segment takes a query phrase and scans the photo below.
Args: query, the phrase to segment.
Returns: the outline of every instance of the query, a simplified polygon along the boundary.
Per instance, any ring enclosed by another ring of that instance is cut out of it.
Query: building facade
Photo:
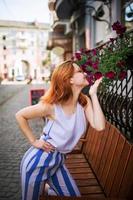
[[[44,62],[47,58],[48,54],[46,47],[48,36],[49,25],[47,24],[42,24],[37,22],[29,23],[24,22],[6,21],[0,21],[0,79],[17,80],[23,80],[28,78],[37,79],[41,79],[44,74],[45,74]]]
[[[49,42],[51,43],[46,46],[52,50],[56,47],[62,47],[64,51],[61,58],[65,60],[71,58],[75,52],[79,51],[83,48],[89,50],[94,49],[98,47],[106,45],[108,41],[112,38],[116,37],[111,27],[114,22],[118,21],[127,27],[127,34],[129,34],[129,43],[127,47],[130,49],[133,45],[133,2],[130,0],[76,0],[49,0],[49,8],[53,16],[53,24],[52,26],[53,30],[50,34]],[[123,133],[130,141],[133,140],[133,79],[133,69],[132,65],[133,53],[124,61],[127,66],[126,74],[127,73],[126,78],[121,81],[116,79],[117,80],[112,80],[111,84],[104,87],[100,90],[98,95],[99,97],[100,103],[105,114],[107,120],[109,121],[121,130]],[[88,94],[88,90],[90,86],[88,85],[88,89],[84,91]],[[69,47],[69,53],[67,53],[67,47]],[[115,47],[113,50],[115,55]],[[124,51],[121,48],[120,51]],[[124,60],[123,56],[121,59]],[[61,38],[64,37],[64,40]],[[106,64],[108,65],[108,61]]]
[[[133,27],[133,17],[132,13],[133,5],[132,1],[128,0],[102,0],[104,1],[96,0],[76,0],[78,1],[70,0],[49,0],[49,8],[51,11],[53,18],[53,23],[52,27],[54,31],[50,33],[48,48],[52,49],[56,46],[60,46],[64,48],[64,59],[69,58],[71,54],[82,48],[92,49],[106,42],[109,38],[114,36],[114,33],[112,32],[111,25],[118,20],[119,21],[126,25],[127,28],[130,29]],[[63,42],[62,37],[65,38]],[[69,51],[67,50],[69,46]]]

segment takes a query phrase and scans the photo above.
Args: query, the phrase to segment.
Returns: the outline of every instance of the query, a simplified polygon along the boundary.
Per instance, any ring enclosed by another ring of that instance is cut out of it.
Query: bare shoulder
[[[54,114],[54,105],[52,104],[45,103],[39,102],[38,104],[40,107],[43,113],[43,116],[46,117],[53,116]]]
[[[39,103],[34,105],[28,106],[24,108],[23,108],[16,113],[16,117],[24,117],[26,119],[30,119],[40,117],[45,117],[53,115],[54,109],[52,105],[44,103],[39,102]]]

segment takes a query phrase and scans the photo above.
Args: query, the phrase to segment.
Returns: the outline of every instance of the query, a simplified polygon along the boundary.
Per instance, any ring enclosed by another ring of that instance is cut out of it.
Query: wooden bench
[[[40,200],[51,200],[55,199],[56,200],[69,199],[74,200],[79,199],[86,200],[97,199],[106,200],[110,199],[111,200],[115,200],[119,199],[120,200],[124,199],[129,200],[133,200],[133,144],[130,144],[126,139],[115,126],[112,125],[108,122],[106,122],[106,127],[104,131],[99,132],[94,129],[90,126],[87,131],[85,139],[81,139],[82,145],[80,143],[80,150],[76,150],[70,154],[67,155],[66,164],[71,173],[76,181],[80,191],[83,196],[79,198],[69,197],[59,197],[49,196],[41,197]]]

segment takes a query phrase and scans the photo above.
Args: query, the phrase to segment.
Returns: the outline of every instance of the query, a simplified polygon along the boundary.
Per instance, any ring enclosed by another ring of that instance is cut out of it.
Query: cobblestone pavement
[[[20,177],[19,170],[20,162],[24,153],[29,147],[30,146],[26,139],[24,137],[19,129],[17,122],[16,124],[15,114],[18,110],[30,104],[29,97],[31,87],[32,88],[44,88],[44,86],[40,85],[27,85],[23,86],[0,86],[0,102],[2,102],[0,105],[0,200],[20,200],[21,198]],[[30,124],[36,136],[39,137],[42,132],[43,124],[44,126],[44,121],[41,119],[30,120]],[[4,98],[2,96],[3,94]],[[16,87],[18,88],[13,88]]]
[[[6,86],[7,85],[0,85],[0,105],[2,105],[3,104],[16,94],[19,90],[25,87],[25,85],[12,85],[14,86],[10,85]]]

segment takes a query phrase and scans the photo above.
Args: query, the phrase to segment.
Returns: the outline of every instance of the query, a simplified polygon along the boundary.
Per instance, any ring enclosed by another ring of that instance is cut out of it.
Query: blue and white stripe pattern
[[[49,120],[44,129],[45,134],[41,136],[41,140],[42,139],[52,144],[55,148],[57,149],[53,152],[48,153],[40,149],[32,147],[26,152],[22,160],[21,165],[21,170],[22,196],[22,200],[39,200],[39,196],[42,194],[44,186],[46,182],[50,185],[50,189],[48,190],[48,194],[53,194],[54,190],[55,195],[66,196],[80,196],[80,193],[78,189],[74,180],[67,169],[64,163],[65,158],[65,154],[71,151],[75,146],[86,129],[86,120],[83,107],[78,103],[77,104],[76,112],[70,116],[66,115],[60,105],[55,105],[55,120]]]
[[[50,186],[55,192],[56,195],[65,196],[80,196],[80,193],[75,183],[75,182],[67,169],[64,163],[65,157],[64,159],[64,154],[62,154],[56,150],[53,152],[48,153],[40,149],[37,149],[33,147],[31,147],[25,154],[22,160],[21,165],[21,170],[22,196],[22,200],[39,200],[39,196],[43,193],[44,182],[47,182]]]

